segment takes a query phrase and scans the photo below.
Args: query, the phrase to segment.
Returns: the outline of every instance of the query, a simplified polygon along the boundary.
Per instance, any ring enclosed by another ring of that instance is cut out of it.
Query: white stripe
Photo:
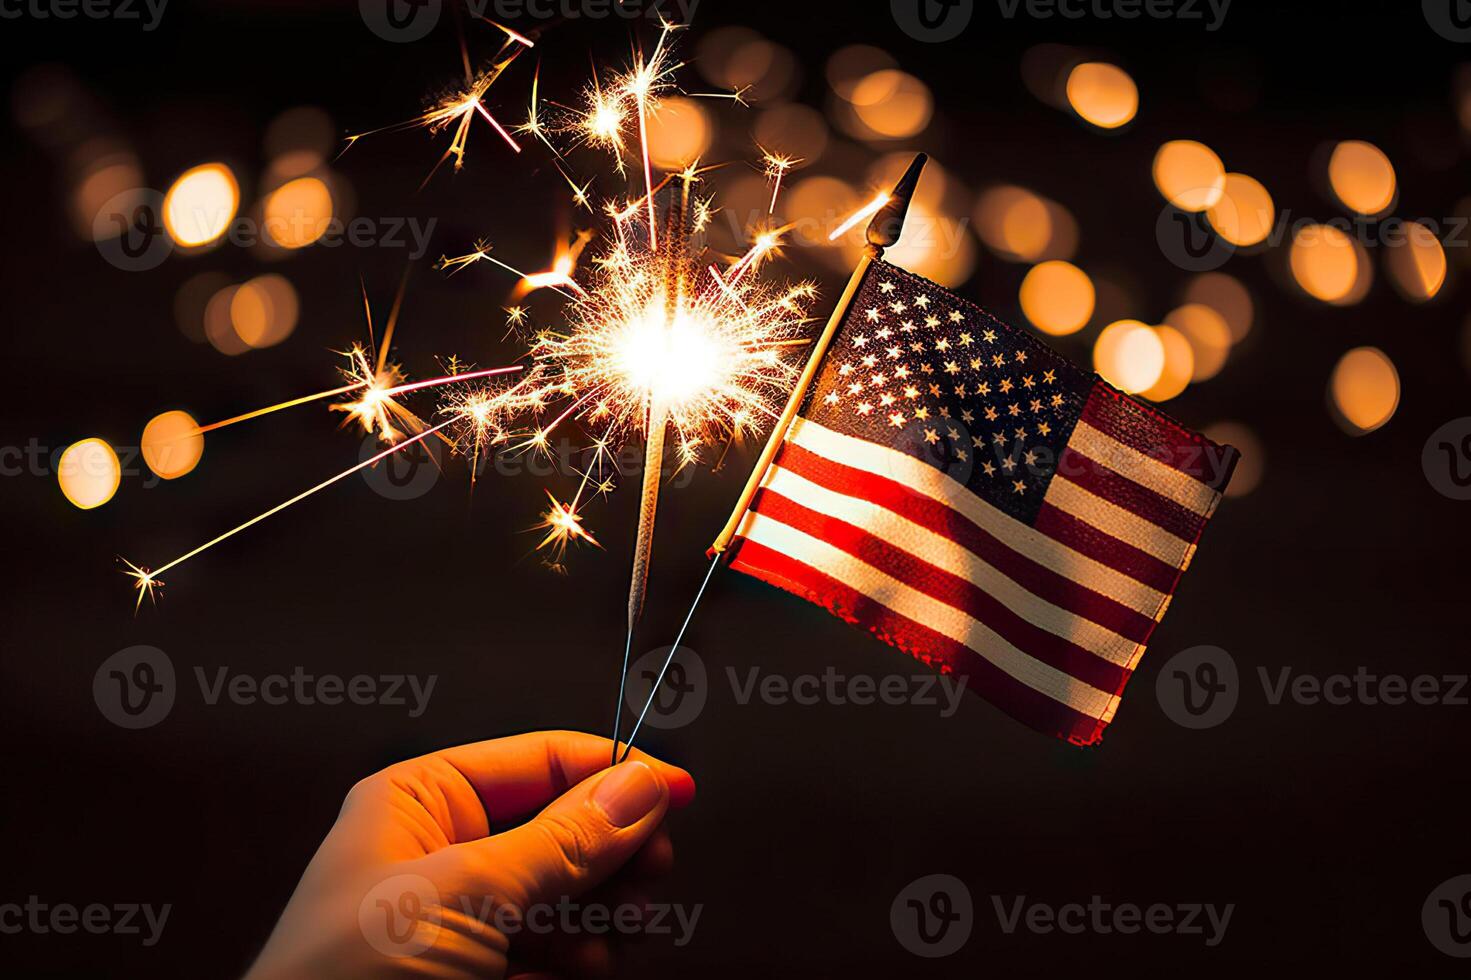
[[[1022,618],[1117,665],[1128,666],[1139,644],[1113,631],[1038,597],[955,541],[863,499],[839,494],[812,482],[791,471],[774,467],[779,472],[767,485],[774,492],[816,512],[845,521],[927,563],[973,583]],[[1155,605],[1139,612],[1151,618]]]
[[[1164,600],[1164,594],[1148,585],[1076,551],[1000,511],[948,475],[923,462],[896,450],[836,432],[809,420],[797,418],[789,430],[788,440],[821,456],[894,481],[962,514],[1010,549],[1028,557],[1060,575],[1086,584],[1101,594],[1150,615]]]
[[[959,610],[930,597],[829,544],[759,513],[746,526],[746,538],[790,557],[838,581],[904,617],[964,645],[1019,682],[1090,717],[1100,718],[1110,709],[1114,696],[1041,662],[1013,646],[989,628]]]
[[[1123,476],[1152,490],[1199,515],[1209,516],[1220,495],[1204,483],[1115,439],[1084,421],[1079,419],[1068,442],[1069,447]]]
[[[1175,568],[1181,567],[1190,551],[1191,544],[1147,520],[1068,480],[1060,474],[1055,474],[1044,497],[1045,502],[1107,534],[1147,553]]]

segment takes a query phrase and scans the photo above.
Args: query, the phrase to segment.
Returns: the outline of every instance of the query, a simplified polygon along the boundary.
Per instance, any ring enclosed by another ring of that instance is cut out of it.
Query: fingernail
[[[663,787],[654,773],[645,763],[630,760],[611,769],[594,790],[593,801],[602,810],[613,825],[623,828],[632,825],[654,809],[662,799]]]

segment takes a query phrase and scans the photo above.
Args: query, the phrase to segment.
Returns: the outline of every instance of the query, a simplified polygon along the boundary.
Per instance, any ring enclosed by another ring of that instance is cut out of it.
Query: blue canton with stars
[[[870,267],[835,338],[800,414],[826,428],[901,451],[943,471],[992,505],[1029,525],[1034,521],[1056,467],[1096,379],[1027,334],[1009,326],[933,282],[877,260]]]

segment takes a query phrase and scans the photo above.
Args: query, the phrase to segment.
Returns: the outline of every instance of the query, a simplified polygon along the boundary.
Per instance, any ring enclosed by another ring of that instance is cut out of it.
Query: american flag
[[[879,260],[870,267],[734,540],[732,567],[817,603],[928,664],[967,678],[967,684],[1031,727],[1083,745],[1099,741],[1226,485],[1239,454],[1183,427],[936,284]]]

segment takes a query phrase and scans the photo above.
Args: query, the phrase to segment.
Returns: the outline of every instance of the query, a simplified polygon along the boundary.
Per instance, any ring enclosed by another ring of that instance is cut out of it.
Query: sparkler
[[[488,18],[480,18],[507,35],[488,68],[477,74],[470,69],[468,54],[465,55],[466,71],[464,88],[447,94],[434,101],[423,113],[405,121],[347,136],[342,153],[367,136],[422,127],[433,134],[448,130],[452,132],[450,145],[426,177],[424,185],[444,163],[453,158],[453,169],[458,172],[463,166],[471,126],[476,116],[483,118],[512,150],[518,154],[523,150],[513,136],[484,105],[485,97],[492,86],[520,55],[535,45],[530,39]]]
[[[451,275],[484,260],[518,276],[514,299],[547,288],[567,299],[562,327],[538,332],[529,349],[533,363],[547,374],[540,390],[557,406],[555,416],[512,447],[524,451],[545,451],[552,431],[569,420],[602,426],[599,452],[612,442],[642,435],[644,454],[638,525],[630,575],[623,679],[626,675],[632,638],[645,602],[666,444],[672,432],[679,467],[698,461],[704,445],[738,438],[777,416],[772,404],[785,395],[798,370],[785,357],[788,349],[805,342],[799,335],[814,287],[809,283],[779,288],[760,279],[758,267],[778,250],[785,228],[762,229],[744,254],[731,260],[709,259],[703,235],[712,213],[711,200],[696,193],[704,171],[696,163],[656,183],[649,148],[649,123],[679,67],[669,38],[677,26],[665,21],[651,55],[635,47],[628,69],[605,81],[595,69],[580,106],[544,114],[536,80],[526,121],[517,130],[549,144],[577,205],[590,208],[589,183],[579,184],[562,166],[568,160],[550,141],[549,134],[567,135],[573,143],[609,150],[617,173],[624,174],[631,145],[636,144],[641,195],[604,206],[609,226],[581,282],[574,276],[585,236],[558,250],[550,270],[529,274],[495,256],[483,242],[467,255],[440,260]],[[572,542],[598,543],[584,527],[579,508],[592,475],[590,469],[570,503],[553,497],[539,527],[547,532],[539,544],[557,563]],[[774,209],[784,173],[799,160],[765,153]],[[526,311],[515,305],[510,322],[519,327]],[[621,721],[622,690],[614,740]]]

